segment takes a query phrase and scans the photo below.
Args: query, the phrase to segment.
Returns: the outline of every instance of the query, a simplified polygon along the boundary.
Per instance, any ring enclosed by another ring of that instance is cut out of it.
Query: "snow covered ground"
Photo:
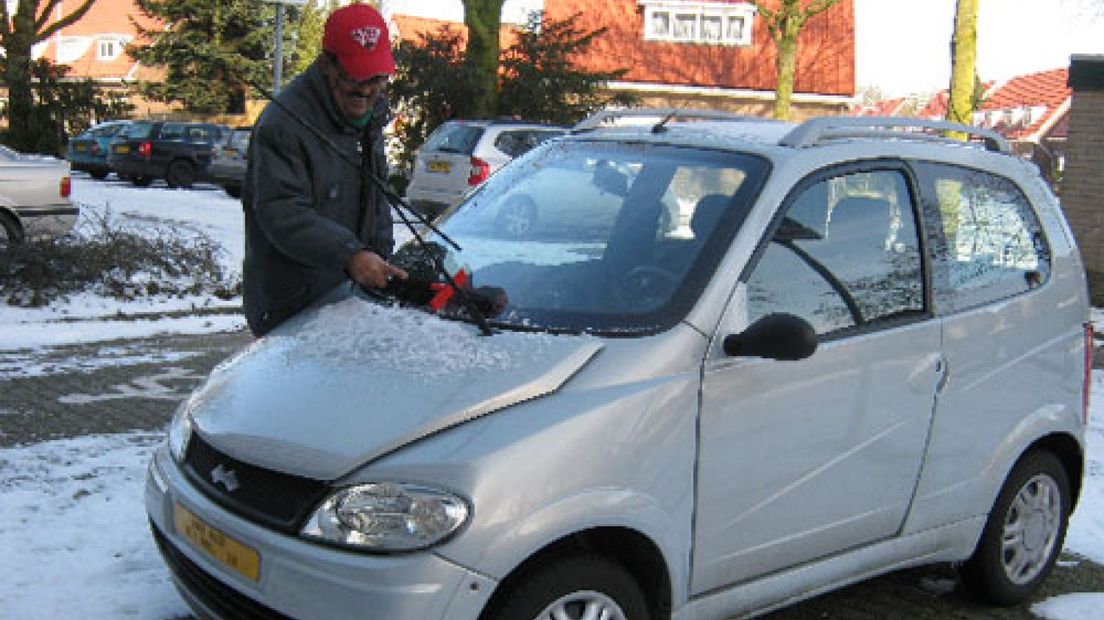
[[[0,586],[0,616],[27,620],[64,618],[103,619],[130,618],[166,620],[189,615],[172,586],[149,535],[142,500],[146,466],[161,437],[159,433],[127,433],[46,442],[0,450]],[[34,364],[35,349],[55,345],[166,333],[196,333],[244,328],[239,314],[126,322],[116,316],[240,304],[240,300],[223,302],[212,299],[154,300],[140,304],[123,304],[84,296],[44,309],[26,310],[0,306],[0,378],[71,371],[155,355],[170,361],[174,352],[127,351],[97,359],[75,359],[70,363]],[[203,231],[224,245],[226,266],[240,270],[242,247],[240,204],[212,187],[187,190],[145,189],[75,177],[73,198],[95,212],[110,212],[136,225],[174,226]],[[1071,522],[1066,549],[1104,565],[1104,371],[1094,371],[1087,474],[1081,503]],[[1036,615],[1052,620],[1096,620],[1104,606],[1104,592],[1060,596],[1034,606]],[[1098,325],[1104,324],[1104,313],[1096,309],[1093,316]]]

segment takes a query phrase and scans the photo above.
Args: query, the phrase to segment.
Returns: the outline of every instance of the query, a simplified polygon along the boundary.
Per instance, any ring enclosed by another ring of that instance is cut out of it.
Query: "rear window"
[[[426,143],[424,150],[438,152],[465,154],[471,155],[485,128],[479,126],[454,122],[444,124],[432,133]]]
[[[495,139],[494,147],[511,157],[516,158],[547,140],[563,135],[564,130],[530,129],[505,130]]]

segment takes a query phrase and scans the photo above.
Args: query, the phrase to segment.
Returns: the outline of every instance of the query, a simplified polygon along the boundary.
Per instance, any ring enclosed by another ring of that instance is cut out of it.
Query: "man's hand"
[[[382,288],[386,287],[389,281],[394,278],[407,279],[408,275],[405,271],[391,265],[385,261],[376,253],[366,250],[360,250],[351,257],[346,269],[351,278],[361,285]]]

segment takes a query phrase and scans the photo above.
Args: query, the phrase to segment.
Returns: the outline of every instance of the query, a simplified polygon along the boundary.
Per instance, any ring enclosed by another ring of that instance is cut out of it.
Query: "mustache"
[[[364,94],[356,90],[346,90],[344,94],[349,98],[358,99],[368,101],[377,96],[375,93],[369,94]]]

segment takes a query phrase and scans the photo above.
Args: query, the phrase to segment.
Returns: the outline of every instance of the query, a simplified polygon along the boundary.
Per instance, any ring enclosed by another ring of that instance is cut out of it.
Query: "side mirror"
[[[817,347],[817,336],[811,324],[802,318],[787,313],[773,313],[758,319],[743,332],[726,336],[723,342],[724,352],[730,356],[757,357],[787,361],[801,360],[812,355]]]

